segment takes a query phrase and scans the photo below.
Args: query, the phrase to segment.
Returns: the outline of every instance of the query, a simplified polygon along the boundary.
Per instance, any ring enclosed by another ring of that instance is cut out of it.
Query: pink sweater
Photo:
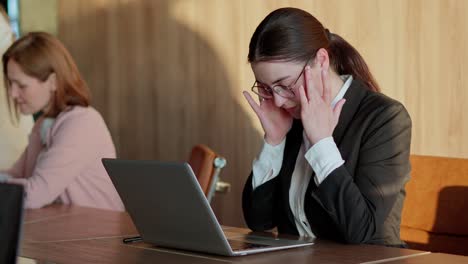
[[[25,150],[13,167],[5,172],[14,178],[7,181],[24,184],[26,193],[25,208],[39,208],[55,202],[113,210],[124,210],[123,204],[101,162],[101,158],[114,158],[116,154],[111,136],[101,115],[92,107],[74,107],[69,111],[61,112],[45,135],[45,145],[41,141],[40,131],[43,119],[38,120],[34,126],[29,137],[29,143]]]

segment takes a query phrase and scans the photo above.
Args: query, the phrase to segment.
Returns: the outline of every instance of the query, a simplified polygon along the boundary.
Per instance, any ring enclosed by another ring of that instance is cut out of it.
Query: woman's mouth
[[[297,112],[296,109],[297,111],[297,106],[292,106],[294,107],[284,108],[286,112],[287,112],[291,115],[295,116],[296,112]]]

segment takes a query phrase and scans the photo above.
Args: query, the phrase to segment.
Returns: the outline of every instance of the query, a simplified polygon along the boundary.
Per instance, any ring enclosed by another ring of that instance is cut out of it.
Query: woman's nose
[[[274,102],[277,107],[281,107],[286,103],[288,99],[281,96],[275,93],[273,94],[274,98]]]

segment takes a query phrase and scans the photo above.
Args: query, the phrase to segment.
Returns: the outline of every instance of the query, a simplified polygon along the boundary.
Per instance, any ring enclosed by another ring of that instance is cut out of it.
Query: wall
[[[31,31],[46,31],[53,34],[57,34],[58,21],[57,12],[58,6],[58,0],[43,0],[39,1],[35,0],[20,0],[19,3],[20,14],[19,21],[22,34],[23,33]]]

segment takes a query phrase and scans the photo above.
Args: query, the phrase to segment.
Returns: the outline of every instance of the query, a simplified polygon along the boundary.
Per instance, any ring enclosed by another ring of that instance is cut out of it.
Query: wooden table
[[[321,240],[317,241],[315,245],[309,247],[272,252],[240,257],[227,257],[161,248],[144,243],[122,244],[122,238],[139,234],[127,213],[109,211],[89,208],[58,205],[54,205],[46,208],[26,211],[23,232],[20,255],[25,257],[57,263],[270,263],[347,263],[380,262],[404,259],[405,263],[424,263],[422,262],[406,262],[424,257],[430,253],[421,251],[368,245],[347,245]]]
[[[463,256],[450,254],[436,253],[427,254],[409,258],[399,259],[398,261],[394,261],[374,262],[376,263],[397,264],[395,263],[402,264],[457,264],[468,264],[468,256]]]

